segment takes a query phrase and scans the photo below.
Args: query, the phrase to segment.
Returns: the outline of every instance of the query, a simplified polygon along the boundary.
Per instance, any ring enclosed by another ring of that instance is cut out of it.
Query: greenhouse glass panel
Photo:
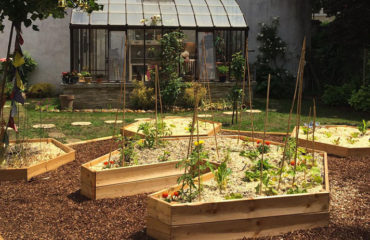
[[[213,23],[210,15],[196,15],[195,18],[196,16],[196,21],[198,26],[201,27],[213,27]]]
[[[142,4],[142,0],[126,0],[126,3],[129,4]]]
[[[195,20],[194,15],[185,15],[182,14],[178,15],[180,21],[180,25],[184,27],[196,27],[196,23]]]
[[[90,24],[93,25],[107,25],[108,23],[108,16],[107,12],[92,12],[90,16]]]
[[[153,16],[160,16],[160,14],[158,13],[145,13],[144,15],[145,19],[147,19],[146,23],[144,24],[147,26],[160,26],[162,25],[162,21],[158,21],[155,23],[151,21],[153,20],[151,20]]]
[[[173,14],[162,14],[162,24],[165,26],[179,26],[178,19],[177,15]]]
[[[175,5],[160,5],[160,9],[162,14],[176,14],[177,12]]]
[[[109,10],[110,14],[112,12],[127,13],[126,12],[125,4],[110,4],[109,6]]]
[[[203,81],[207,80],[207,81],[216,79],[215,78],[216,69],[215,62],[215,56],[214,51],[215,53],[213,34],[212,32],[198,32],[198,75],[199,79]],[[204,54],[203,49],[205,49],[205,53]]]
[[[143,15],[142,14],[134,13],[131,13],[127,14],[127,24],[130,25],[136,26],[143,25],[145,24],[140,21],[143,19]]]
[[[193,9],[194,9],[194,13],[197,15],[201,15],[203,14],[208,15],[210,14],[207,6],[194,6]]]
[[[219,1],[221,0],[207,0],[208,7],[209,6],[223,6],[221,2]]]
[[[127,13],[140,13],[144,12],[142,10],[142,5],[140,4],[127,4]]]
[[[226,17],[226,13],[225,10],[223,6],[210,6],[209,8],[212,15],[225,15]]]
[[[193,10],[191,6],[177,5],[177,10],[179,14],[193,14]]]
[[[230,23],[232,27],[247,27],[245,20],[243,16],[244,15],[229,15],[229,17]]]
[[[226,6],[238,6],[238,5],[235,0],[221,0],[225,7]]]
[[[89,24],[89,16],[86,12],[74,10],[72,12],[71,23],[74,24],[81,25],[85,25]]]
[[[231,15],[242,15],[242,13],[239,7],[237,6],[225,6],[225,8],[228,14]]]
[[[110,13],[109,16],[109,24],[112,25],[126,25],[126,15],[123,13]]]
[[[145,4],[144,2],[144,13],[147,13],[160,14],[159,5],[157,4]]]
[[[227,17],[228,16],[222,15],[212,15],[213,22],[216,27],[230,27],[229,21]]]
[[[109,38],[110,43],[109,46],[110,46],[109,51],[109,81],[120,81],[122,77],[124,64],[124,59],[128,59],[124,56],[125,38],[126,40],[125,31],[110,31]]]
[[[189,0],[175,0],[176,5],[189,5],[187,6],[191,5]]]
[[[206,6],[207,5],[205,1],[203,0],[191,0],[191,4],[195,7],[195,5],[205,5]]]

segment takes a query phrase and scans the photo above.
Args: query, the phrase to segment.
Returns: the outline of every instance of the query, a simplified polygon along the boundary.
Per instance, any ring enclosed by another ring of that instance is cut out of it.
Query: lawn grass
[[[29,100],[30,104],[26,106],[27,112],[26,111],[27,120],[25,123],[25,108],[20,107],[19,116],[15,120],[19,128],[18,138],[33,138],[48,137],[52,133],[63,133],[66,137],[58,137],[57,140],[64,142],[68,142],[80,140],[85,140],[113,135],[114,124],[107,124],[103,122],[106,120],[114,120],[117,113],[110,113],[96,112],[92,113],[78,112],[41,112],[35,110],[35,100]],[[362,119],[370,120],[370,113],[360,112],[356,112],[349,108],[339,108],[329,107],[322,104],[318,104],[317,109],[317,120],[321,125],[332,124],[358,125]],[[269,107],[275,111],[269,113],[267,132],[285,132],[287,129],[287,124],[290,107],[290,100],[276,100],[272,99]],[[265,99],[256,98],[254,101],[254,108],[262,110],[262,113],[254,114],[254,125],[256,131],[263,131],[264,127],[265,107]],[[224,111],[216,111],[214,120],[223,123],[223,128],[237,130],[240,124],[231,125],[231,117],[223,114]],[[134,122],[136,118],[149,118],[154,117],[154,113],[126,113],[126,124]],[[302,109],[302,123],[309,121],[308,116],[310,106],[312,106],[312,102],[308,100],[303,100]],[[241,130],[251,130],[251,121],[248,113],[243,113],[241,125]],[[34,129],[32,126],[40,123],[46,124],[51,123],[56,125],[56,128],[50,129]],[[186,112],[172,113],[171,112],[163,114],[166,116],[192,116],[192,112]],[[77,121],[88,121],[92,123],[90,126],[72,126],[71,123]],[[293,114],[290,131],[294,128],[295,118],[296,114]],[[16,135],[14,131],[9,131],[10,139],[15,139]],[[9,112],[11,108],[5,108],[5,120]],[[122,119],[122,113],[119,113],[118,119]],[[121,125],[119,125],[115,132],[117,134]],[[209,115],[213,112],[201,112]]]

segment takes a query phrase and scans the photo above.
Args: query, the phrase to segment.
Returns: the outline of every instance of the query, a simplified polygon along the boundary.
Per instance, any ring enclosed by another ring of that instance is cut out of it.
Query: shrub
[[[351,96],[351,94],[353,87],[349,84],[345,84],[341,86],[326,85],[324,93],[322,96],[322,101],[326,104],[333,106],[346,105],[348,105],[348,101]]]
[[[207,89],[200,84],[198,83],[190,83],[190,84],[184,91],[183,101],[184,107],[194,107],[195,102],[195,98],[194,93],[196,87],[198,90],[197,94],[200,101],[199,102],[199,106],[205,98],[207,93]]]
[[[29,88],[27,93],[28,97],[35,98],[39,98],[52,97],[54,93],[54,88],[51,84],[47,83],[38,83],[33,85]]]
[[[351,96],[348,102],[353,108],[359,111],[370,111],[370,85],[366,86],[362,86],[358,91],[353,91]]]
[[[169,109],[171,109],[174,105],[178,99],[181,93],[182,87],[183,89],[184,84],[181,77],[177,77],[173,76],[171,79],[167,81],[165,85],[163,85],[164,83],[163,81],[161,85],[161,93],[162,101],[164,108]],[[171,74],[177,76],[177,73]]]
[[[130,95],[130,103],[132,108],[139,109],[149,109],[153,108],[155,103],[154,90],[153,88],[149,88],[145,86],[145,84],[141,81],[134,81],[134,88]]]

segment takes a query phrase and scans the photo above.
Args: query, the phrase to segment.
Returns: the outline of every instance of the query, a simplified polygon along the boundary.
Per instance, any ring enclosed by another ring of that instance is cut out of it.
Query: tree
[[[0,140],[0,163],[1,163],[9,140],[7,133],[7,128],[10,127],[16,129],[13,117],[12,116],[16,111],[16,107],[15,102],[24,103],[24,98],[21,92],[24,90],[23,83],[25,82],[24,71],[24,58],[21,47],[23,44],[24,40],[21,33],[22,25],[26,27],[32,26],[32,30],[39,31],[38,27],[33,23],[37,20],[43,20],[51,16],[55,18],[63,18],[67,13],[65,9],[68,8],[76,8],[89,13],[93,11],[102,9],[102,6],[97,4],[94,0],[0,0],[0,31],[3,31],[5,27],[4,20],[8,20],[12,22],[10,29],[10,35],[8,44],[6,60],[4,65],[3,76],[1,84],[0,101],[0,109],[1,121],[0,125],[1,129]],[[4,96],[4,91],[7,79],[13,80],[15,77],[11,96],[12,106],[7,123],[5,121],[3,115],[4,106],[6,99]],[[10,50],[14,29],[16,33],[15,38],[13,60],[10,62]],[[8,71],[10,63],[14,66],[15,71]]]

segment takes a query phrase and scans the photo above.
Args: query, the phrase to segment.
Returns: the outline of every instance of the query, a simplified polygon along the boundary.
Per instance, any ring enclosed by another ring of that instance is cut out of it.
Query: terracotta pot
[[[85,82],[87,83],[91,83],[92,81],[92,77],[84,77]]]
[[[67,109],[68,109],[72,110],[73,108],[73,102],[75,98],[75,96],[73,95],[61,95],[59,96],[61,107],[62,110]]]

